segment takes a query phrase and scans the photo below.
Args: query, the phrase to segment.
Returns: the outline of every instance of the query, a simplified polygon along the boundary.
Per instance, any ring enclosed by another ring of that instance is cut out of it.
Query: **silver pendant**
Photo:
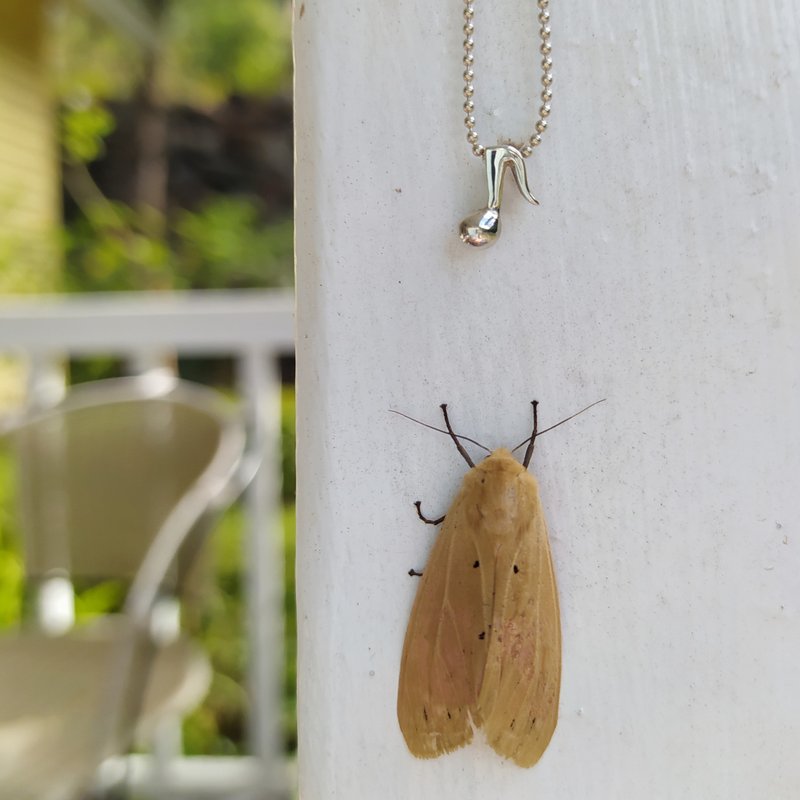
[[[539,205],[538,201],[532,194],[528,186],[524,159],[520,151],[512,145],[500,145],[493,147],[487,147],[484,154],[488,187],[488,202],[486,207],[467,216],[460,224],[460,238],[466,243],[475,247],[489,247],[496,241],[501,232],[500,212],[503,178],[507,167],[511,166],[517,186],[525,199],[532,204]]]

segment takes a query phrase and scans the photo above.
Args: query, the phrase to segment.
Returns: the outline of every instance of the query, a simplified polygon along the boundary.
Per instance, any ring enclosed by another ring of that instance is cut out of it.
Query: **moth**
[[[561,630],[557,587],[545,521],[536,480],[528,470],[538,432],[538,402],[533,402],[533,434],[514,449],[528,445],[521,464],[506,447],[492,451],[476,466],[460,439],[484,446],[453,432],[445,403],[441,406],[447,431],[459,452],[470,467],[446,516],[434,521],[424,517],[419,500],[415,503],[419,517],[426,523],[443,524],[423,573],[408,572],[421,578],[405,636],[398,688],[397,711],[401,731],[413,756],[431,759],[470,743],[475,728],[482,728],[493,750],[524,768],[536,765],[549,743],[557,725],[561,675]]]

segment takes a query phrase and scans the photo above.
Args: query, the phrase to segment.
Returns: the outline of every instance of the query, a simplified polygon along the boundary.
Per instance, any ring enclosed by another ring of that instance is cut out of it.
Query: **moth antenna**
[[[524,468],[527,469],[529,465],[534,449],[535,442],[538,432],[538,401],[534,400],[531,404],[533,408],[533,428],[529,443],[524,456],[523,463]]]
[[[449,431],[442,429],[420,421],[402,412],[390,408],[389,411],[432,430],[448,435],[454,435],[458,438],[473,444],[481,448],[491,454],[491,450],[475,440],[459,434],[453,434]]]
[[[569,421],[600,403],[605,402],[607,398],[604,398],[594,402],[577,412],[571,415],[557,423],[541,431],[535,432],[532,436],[527,438],[513,448],[511,452],[514,452],[530,442],[530,446],[529,448],[532,454],[533,444],[533,439],[544,434],[545,433],[552,430]],[[526,458],[528,454],[526,450]],[[527,461],[524,465],[527,466]]]
[[[440,406],[443,414],[447,431],[451,437],[461,455],[472,469],[474,466],[476,466],[452,429],[447,412],[447,404],[443,402]]]

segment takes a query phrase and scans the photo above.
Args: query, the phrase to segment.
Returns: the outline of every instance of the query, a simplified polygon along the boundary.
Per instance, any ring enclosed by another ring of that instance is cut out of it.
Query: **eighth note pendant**
[[[485,148],[484,155],[488,188],[488,199],[487,206],[466,217],[460,224],[460,238],[466,243],[475,247],[489,247],[496,241],[501,232],[500,209],[502,197],[502,187],[504,175],[507,167],[511,167],[518,187],[524,198],[533,205],[539,205],[528,186],[524,159],[520,150],[511,145],[499,145]]]

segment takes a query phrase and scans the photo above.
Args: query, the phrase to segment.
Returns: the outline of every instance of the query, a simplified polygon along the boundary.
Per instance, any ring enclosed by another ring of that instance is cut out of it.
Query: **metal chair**
[[[188,566],[206,534],[210,516],[239,493],[245,440],[243,425],[211,390],[163,376],[152,375],[88,384],[74,389],[60,405],[22,420],[8,434],[18,465],[19,501],[27,575],[40,597],[38,628],[0,637],[0,800],[72,800],[88,787],[98,766],[110,755],[125,752],[136,735],[152,730],[160,719],[188,711],[202,699],[210,680],[210,665],[201,650],[182,635],[165,637],[156,624],[164,597],[178,597]],[[78,578],[121,578],[128,588],[121,613],[107,615],[84,627],[69,628],[69,579]]]

